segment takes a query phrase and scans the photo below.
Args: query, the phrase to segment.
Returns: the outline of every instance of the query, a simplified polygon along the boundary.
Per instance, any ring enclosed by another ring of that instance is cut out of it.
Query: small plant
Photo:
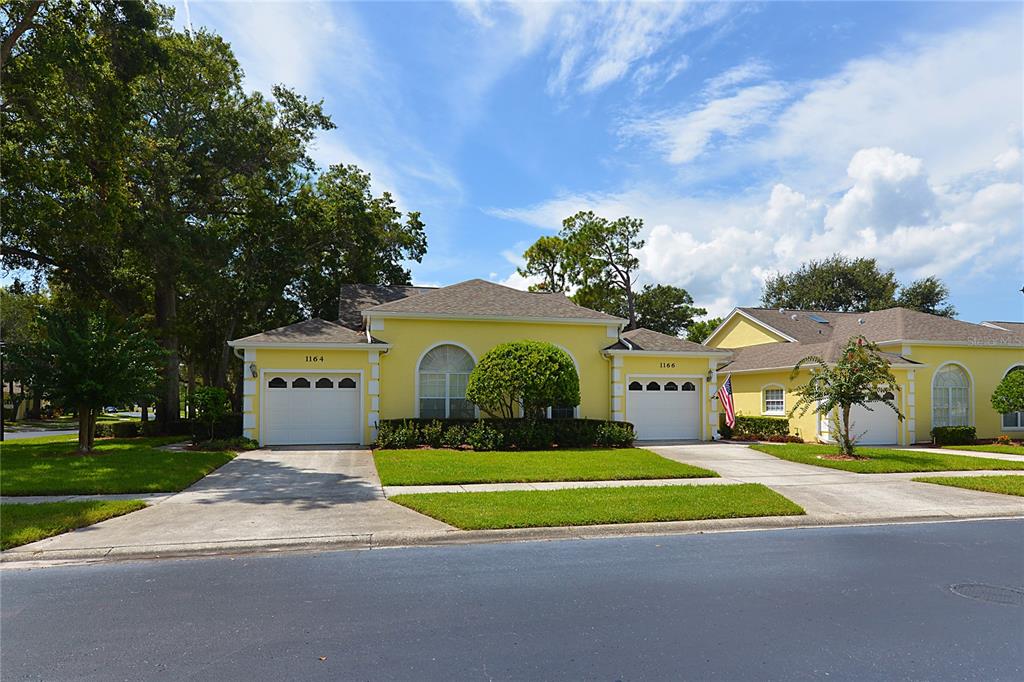
[[[1004,434],[999,436],[995,439],[994,444],[999,445],[1006,446],[1010,446],[1014,444],[1014,441],[1007,435]]]
[[[206,386],[196,388],[193,399],[197,412],[197,421],[207,427],[210,441],[214,438],[214,429],[216,424],[228,414],[230,408],[227,391],[223,388]]]
[[[463,426],[456,424],[448,427],[442,434],[440,440],[441,446],[445,448],[458,449],[466,442],[466,430]]]
[[[378,428],[377,441],[377,446],[382,449],[398,449],[411,448],[417,445],[418,439],[418,433],[415,424],[407,421],[403,421],[398,423],[390,422],[381,423]]]
[[[601,424],[597,429],[596,444],[608,447],[628,447],[632,445],[635,439],[635,434],[631,424],[606,422]]]
[[[504,443],[504,437],[502,433],[488,425],[482,420],[475,423],[468,431],[466,437],[467,442],[474,450],[481,451],[492,451],[501,449]]]
[[[422,442],[432,448],[437,448],[441,446],[443,431],[443,424],[438,420],[433,420],[423,425],[420,429],[420,438]]]

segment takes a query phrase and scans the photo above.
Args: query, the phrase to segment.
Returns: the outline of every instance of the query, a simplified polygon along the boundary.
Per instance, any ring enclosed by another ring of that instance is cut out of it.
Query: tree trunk
[[[627,330],[633,330],[637,328],[637,324],[635,306],[635,295],[631,285],[627,285],[625,288],[628,319],[628,323]]]
[[[195,377],[195,369],[193,363],[186,363],[186,379],[187,383],[186,396],[186,416],[188,420],[195,420],[194,398],[196,380]]]
[[[84,405],[79,405],[78,410],[78,453],[86,453],[91,450],[90,439],[90,409]]]
[[[29,410],[28,418],[36,420],[41,419],[41,398],[36,392],[34,387],[33,387],[31,400]]]
[[[853,456],[854,452],[854,445],[850,436],[850,417],[851,407],[848,405],[843,405],[841,409],[842,419],[842,425],[840,437],[841,439],[841,454],[848,456]]]
[[[90,452],[94,449],[95,443],[95,438],[97,415],[97,408],[90,408],[88,412],[89,434],[89,439],[88,448]]]
[[[143,425],[147,424],[149,420],[148,418],[149,416],[148,405],[140,405],[141,415],[140,421],[141,421]]]
[[[159,273],[155,280],[155,321],[160,343],[166,354],[162,375],[162,385],[156,406],[158,427],[161,432],[170,433],[173,427],[180,419],[180,381],[178,332],[176,326],[176,297],[177,293],[173,275]]]

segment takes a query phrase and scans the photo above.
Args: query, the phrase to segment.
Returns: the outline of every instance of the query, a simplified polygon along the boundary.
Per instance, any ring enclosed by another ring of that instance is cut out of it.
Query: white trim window
[[[1001,415],[1001,426],[1003,431],[1018,430],[1024,430],[1024,411],[1006,413]],[[1006,372],[1006,376],[1013,372],[1024,372],[1024,365],[1016,365]]]
[[[762,392],[763,396],[762,405],[763,414],[768,415],[785,415],[785,392],[783,388],[779,387],[765,387]]]
[[[419,406],[419,417],[424,418],[449,419],[465,418],[470,419],[475,417],[475,406],[465,398],[469,376],[474,366],[473,358],[462,348],[451,344],[437,346],[424,355],[418,368]]]
[[[968,426],[970,422],[970,380],[963,368],[955,364],[946,364],[935,373],[932,386],[933,412],[932,427],[961,426]]]

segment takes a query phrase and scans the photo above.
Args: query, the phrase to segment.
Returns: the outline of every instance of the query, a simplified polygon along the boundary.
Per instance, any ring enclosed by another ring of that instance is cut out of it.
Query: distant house
[[[750,415],[786,415],[793,405],[792,388],[806,381],[806,375],[790,380],[793,365],[808,355],[818,355],[832,362],[851,336],[862,335],[878,344],[885,352],[900,386],[899,395],[893,397],[907,418],[901,424],[892,410],[882,403],[872,410],[855,408],[853,433],[865,444],[928,442],[933,426],[974,425],[979,438],[989,438],[1004,434],[1024,435],[1024,413],[996,414],[989,401],[994,388],[1009,371],[1024,370],[1024,322],[989,322],[975,324],[901,308],[862,313],[736,308],[704,342],[707,346],[734,351],[733,359],[718,370],[731,375],[737,412]],[[806,440],[830,440],[830,421],[811,412],[791,421],[791,430]]]

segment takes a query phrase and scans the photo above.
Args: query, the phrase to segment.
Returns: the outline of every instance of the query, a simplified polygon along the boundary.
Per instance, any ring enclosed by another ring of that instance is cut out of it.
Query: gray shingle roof
[[[363,325],[362,311],[371,307],[416,295],[437,289],[434,287],[428,287],[405,285],[342,284],[340,288],[338,322],[353,329],[361,329]]]
[[[244,347],[253,345],[298,343],[307,344],[360,344],[371,345],[365,333],[348,328],[337,323],[315,318],[268,331],[238,339],[229,342],[232,347]],[[372,343],[378,344],[383,343],[373,338]]]
[[[738,308],[744,313],[802,343],[818,343],[834,340],[845,342],[849,337],[860,334],[875,342],[901,340],[968,343],[1000,345],[1024,344],[1024,330],[999,329],[902,308],[893,308],[863,313],[839,313],[823,311],[809,311],[754,308]],[[816,321],[811,316],[822,318],[824,323]]]
[[[770,343],[733,349],[733,360],[719,370],[724,372],[750,370],[773,369],[791,369],[804,357],[816,355],[822,357],[825,361],[831,363],[836,361],[845,347],[846,340],[811,344],[801,343]],[[894,364],[920,364],[896,354],[884,352],[880,354]]]
[[[699,344],[683,339],[644,328],[639,328],[624,332],[620,336],[620,340],[604,349],[608,350],[670,352],[690,353],[703,352],[712,353],[724,351]],[[626,340],[629,344],[623,343],[622,339]]]
[[[364,309],[363,313],[400,313],[416,315],[434,315],[467,318],[479,317],[486,318],[500,317],[605,321],[609,323],[623,322],[620,318],[576,305],[562,293],[527,292],[479,279],[472,279],[467,281]]]
[[[1020,334],[1024,334],[1024,322],[1000,321],[986,321],[981,324],[998,327],[1002,329],[1008,331]]]

